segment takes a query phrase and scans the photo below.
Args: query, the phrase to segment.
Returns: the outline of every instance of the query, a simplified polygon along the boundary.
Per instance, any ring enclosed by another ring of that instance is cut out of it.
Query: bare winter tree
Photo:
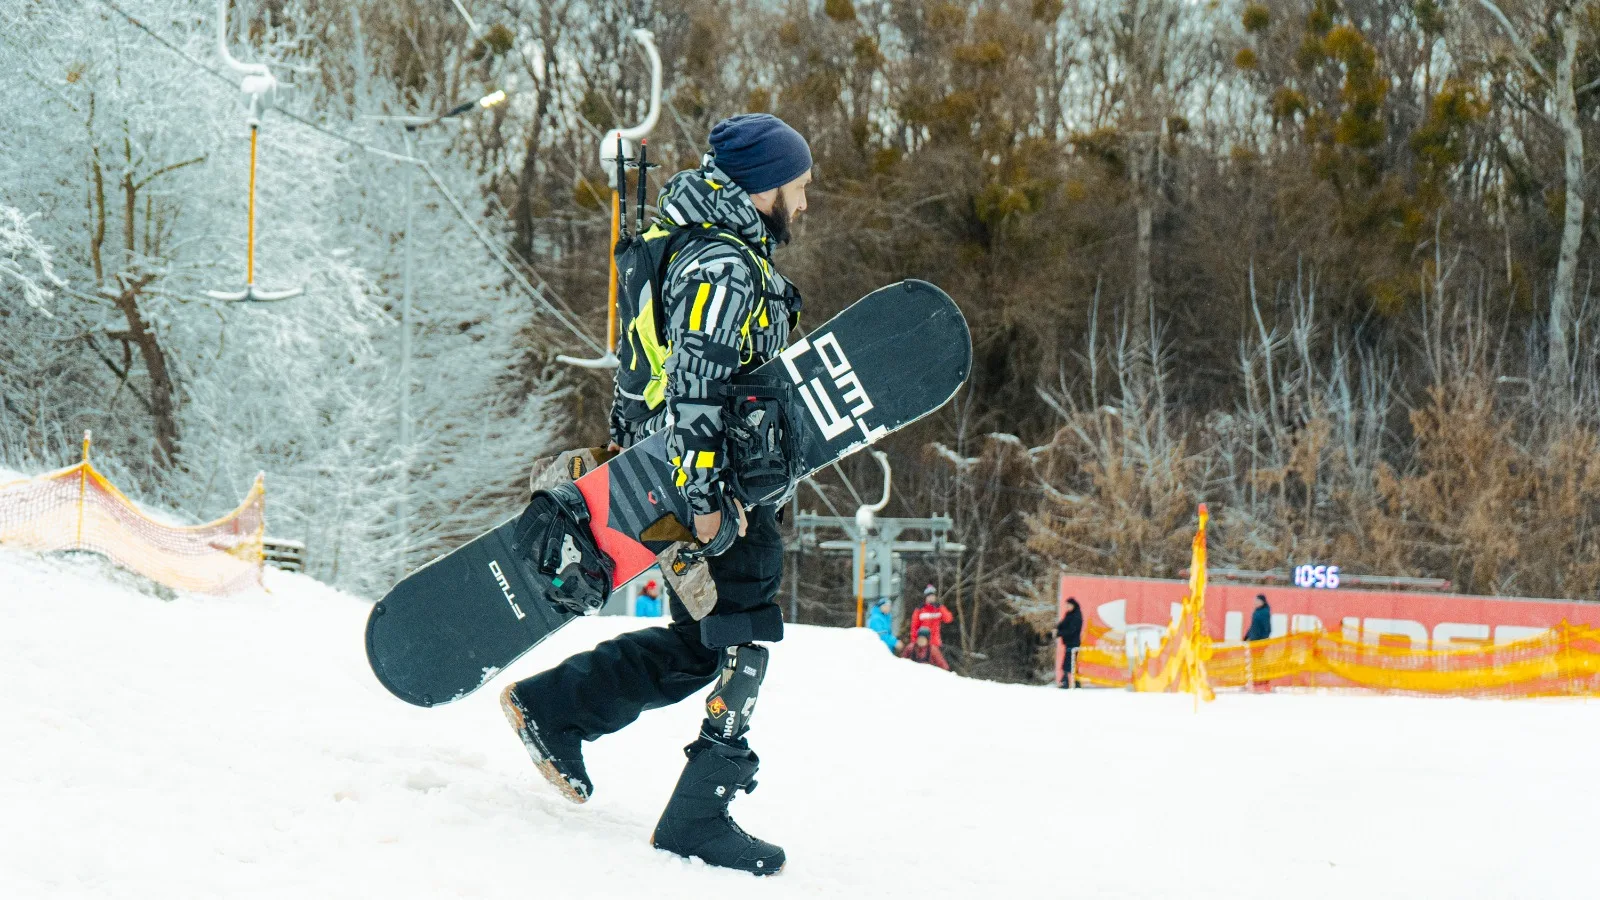
[[[1585,206],[1584,133],[1578,110],[1579,97],[1600,87],[1600,79],[1578,85],[1575,76],[1579,62],[1580,38],[1585,22],[1585,5],[1571,0],[1529,0],[1501,5],[1494,0],[1477,0],[1492,22],[1489,27],[1509,44],[1524,78],[1531,78],[1537,90],[1526,91],[1523,105],[1560,134],[1563,220],[1554,281],[1551,288],[1548,327],[1548,352],[1551,381],[1565,390],[1572,376],[1571,345],[1579,251],[1584,232]],[[1536,47],[1546,55],[1549,66],[1541,62]],[[1554,61],[1548,60],[1549,48],[1554,48]]]
[[[1148,324],[1154,308],[1155,229],[1169,157],[1180,135],[1189,129],[1190,93],[1202,77],[1215,73],[1214,18],[1206,11],[1175,0],[1127,0],[1109,5],[1092,3],[1080,9],[1090,66],[1103,82],[1126,154],[1126,170],[1134,213],[1131,304],[1128,318],[1137,325],[1130,333],[1137,342],[1148,336]]]

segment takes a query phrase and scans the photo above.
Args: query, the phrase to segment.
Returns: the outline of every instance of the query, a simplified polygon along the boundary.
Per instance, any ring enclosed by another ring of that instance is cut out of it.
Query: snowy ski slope
[[[1600,738],[1600,703],[1476,702],[1275,695],[1227,696],[1195,713],[1188,698],[978,683],[890,658],[868,633],[799,627],[778,647],[751,737],[764,762],[759,789],[733,805],[743,826],[786,846],[791,864],[781,877],[760,882],[656,853],[646,843],[700,716],[696,701],[646,715],[632,728],[588,747],[598,793],[586,807],[570,806],[539,780],[497,710],[494,687],[449,707],[422,711],[389,698],[368,675],[360,641],[367,604],[303,577],[270,572],[270,594],[163,601],[93,558],[38,558],[0,549],[0,897],[702,898],[724,889],[752,897],[1546,897],[1586,895],[1595,885],[1587,861],[1600,834],[1592,752]],[[510,675],[526,675],[639,620],[582,620],[524,659]]]

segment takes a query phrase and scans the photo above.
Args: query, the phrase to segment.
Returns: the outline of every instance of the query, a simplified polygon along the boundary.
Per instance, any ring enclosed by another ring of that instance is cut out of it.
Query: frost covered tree
[[[0,385],[20,381],[24,370],[22,337],[52,319],[57,292],[65,283],[55,274],[51,259],[51,249],[32,232],[31,219],[16,208],[0,202]],[[0,392],[0,454],[19,462],[26,456],[17,433],[28,417],[24,396]]]
[[[506,514],[504,500],[558,431],[549,401],[559,392],[527,345],[538,329],[528,300],[515,296],[451,206],[434,198],[418,203],[413,405],[419,426],[410,452],[398,446],[399,234],[404,220],[397,163],[271,112],[263,118],[257,175],[255,268],[259,283],[305,287],[297,299],[269,305],[236,305],[208,298],[207,289],[236,289],[243,280],[249,143],[243,95],[182,57],[214,65],[215,5],[201,0],[165,0],[140,6],[140,22],[179,48],[174,53],[102,5],[47,1],[1,11],[0,67],[27,75],[0,109],[0,179],[5,201],[31,216],[35,243],[55,247],[54,270],[64,283],[48,306],[36,297],[5,336],[8,365],[0,389],[8,404],[7,445],[38,460],[61,461],[67,436],[92,427],[108,456],[126,468],[131,491],[199,518],[212,518],[240,497],[258,470],[267,472],[270,531],[308,541],[313,571],[368,593],[383,588],[401,557],[412,562]],[[361,121],[348,101],[386,103],[380,85],[359,98],[322,97],[303,55],[280,70],[291,81],[283,100],[334,133],[356,134]],[[241,57],[290,53],[271,26],[271,10],[239,30],[258,39]],[[396,534],[397,469],[407,459],[416,475],[408,490],[418,530]],[[471,197],[473,177],[466,163],[443,154],[433,162],[454,192]],[[338,69],[350,46],[319,47]],[[367,132],[358,138],[399,145],[394,136]]]

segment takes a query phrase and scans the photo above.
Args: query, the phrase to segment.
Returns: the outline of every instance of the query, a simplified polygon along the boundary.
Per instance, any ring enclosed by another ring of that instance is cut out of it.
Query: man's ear
[[[774,207],[779,193],[779,189],[776,188],[750,195],[753,204],[760,212],[770,215]]]

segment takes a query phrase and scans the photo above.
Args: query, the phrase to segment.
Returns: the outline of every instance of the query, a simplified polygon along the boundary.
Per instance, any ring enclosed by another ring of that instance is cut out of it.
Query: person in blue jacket
[[[885,597],[880,599],[872,608],[868,617],[867,626],[878,634],[880,638],[886,645],[891,653],[897,652],[899,643],[893,634],[891,603],[889,598]]]
[[[1258,594],[1256,598],[1257,604],[1252,614],[1249,628],[1244,637],[1244,641],[1255,641],[1264,640],[1271,637],[1272,627],[1271,617],[1272,615],[1271,608],[1264,594]]]
[[[635,599],[634,615],[640,617],[660,617],[662,612],[659,583],[654,579],[647,581],[642,591]]]

